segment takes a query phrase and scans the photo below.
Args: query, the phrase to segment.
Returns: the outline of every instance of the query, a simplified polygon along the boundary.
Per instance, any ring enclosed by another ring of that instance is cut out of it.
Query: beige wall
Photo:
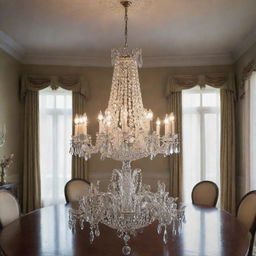
[[[246,166],[248,166],[244,160],[244,154],[246,154],[246,149],[242,147],[246,141],[243,132],[243,126],[242,128],[243,122],[242,123],[243,118],[244,117],[242,116],[247,114],[243,112],[244,106],[244,99],[240,97],[239,96],[237,107],[237,126],[236,124],[237,130],[237,155],[236,159],[237,161],[238,191],[238,195],[237,193],[238,200],[246,193],[247,193],[249,188],[246,187]],[[256,61],[256,43],[246,51],[236,62],[234,66],[236,74],[237,82],[238,85],[242,84],[241,83],[243,69],[252,61]]]
[[[7,175],[7,181],[14,182],[18,182],[21,171],[22,165],[22,149],[21,151],[22,130],[21,113],[22,105],[20,104],[18,95],[19,89],[18,89],[20,69],[20,64],[15,60],[7,54],[0,50],[0,124],[5,123],[7,130],[7,139],[5,144],[0,149],[0,157],[4,156],[8,156],[9,154],[14,153],[14,162],[8,170]]]
[[[106,110],[110,90],[112,74],[112,68],[73,67],[61,66],[49,66],[23,65],[22,70],[23,73],[32,74],[51,74],[55,75],[62,74],[76,74],[83,75],[88,80],[90,88],[90,99],[87,104],[87,113],[89,120],[89,132],[94,135],[98,128],[97,117],[99,110]],[[228,71],[232,70],[232,66],[210,66],[208,67],[190,67],[168,68],[149,68],[140,70],[140,78],[143,101],[146,108],[151,108],[155,115],[163,118],[167,110],[167,102],[164,93],[168,76],[172,74],[184,74],[214,72]],[[134,162],[133,166],[143,169],[144,183],[155,184],[153,180],[158,179],[164,180],[168,186],[169,177],[168,168],[168,160],[162,156],[158,156],[153,160],[145,159]],[[98,155],[94,155],[89,161],[89,176],[92,181],[98,179],[102,180],[105,185],[109,179],[112,168],[120,168],[120,163],[115,161],[107,160],[101,161]]]

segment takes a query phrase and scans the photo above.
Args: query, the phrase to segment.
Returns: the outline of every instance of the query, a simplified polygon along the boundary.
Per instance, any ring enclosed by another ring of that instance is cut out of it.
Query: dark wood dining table
[[[84,230],[78,229],[74,234],[69,228],[68,222],[69,218],[68,210],[71,206],[63,204],[44,208],[34,211],[24,216],[5,227],[0,233],[0,244],[3,255],[12,256],[68,256],[72,255],[81,256],[120,256],[123,243],[121,239],[117,237],[116,231],[104,225],[100,225],[100,229],[101,235],[94,240],[93,244],[89,244],[89,227],[87,224]],[[154,223],[146,228],[131,240],[130,244],[132,248],[131,256],[238,256],[245,256],[249,245],[248,232],[236,219],[226,212],[216,208],[207,208],[190,205],[186,207],[186,222],[183,227],[181,234],[174,236],[169,231],[169,242],[165,245],[162,240],[162,235],[158,235],[156,231],[157,223]]]

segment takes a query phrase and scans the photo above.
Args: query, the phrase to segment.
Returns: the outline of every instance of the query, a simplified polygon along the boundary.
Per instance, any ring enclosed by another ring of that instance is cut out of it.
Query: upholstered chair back
[[[20,210],[19,205],[15,197],[9,192],[5,190],[0,190],[0,227],[2,228],[4,227],[15,220],[19,218],[20,214]]]
[[[237,217],[240,222],[247,228],[251,235],[250,238],[251,238],[249,251],[248,255],[252,255],[253,246],[256,228],[256,190],[255,190],[246,194],[241,200],[238,207],[237,213]]]
[[[72,179],[66,183],[65,188],[65,195],[66,201],[67,203],[72,202],[78,201],[80,198],[82,196],[88,193],[90,185],[90,184],[87,180],[81,179]]]
[[[192,200],[193,204],[204,206],[213,207],[215,207],[218,199],[218,196],[219,192],[218,187],[214,182],[208,181],[202,181],[195,185],[192,191]]]

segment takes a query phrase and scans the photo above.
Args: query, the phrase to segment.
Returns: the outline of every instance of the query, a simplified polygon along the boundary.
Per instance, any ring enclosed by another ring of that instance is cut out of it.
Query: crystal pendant
[[[160,223],[157,228],[157,232],[159,235],[162,231],[162,227]]]
[[[127,245],[125,245],[124,247],[123,245],[122,252],[124,255],[130,255],[131,251],[131,247]]]
[[[167,244],[168,240],[168,234],[166,229],[165,227],[163,238],[164,243]]]
[[[90,243],[92,244],[94,240],[94,234],[92,230],[91,229],[89,236]]]

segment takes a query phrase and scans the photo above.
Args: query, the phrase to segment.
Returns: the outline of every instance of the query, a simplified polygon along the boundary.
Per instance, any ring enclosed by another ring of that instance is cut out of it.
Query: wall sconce
[[[0,125],[0,146],[1,148],[4,144],[6,140],[6,125],[4,124],[2,125]]]

